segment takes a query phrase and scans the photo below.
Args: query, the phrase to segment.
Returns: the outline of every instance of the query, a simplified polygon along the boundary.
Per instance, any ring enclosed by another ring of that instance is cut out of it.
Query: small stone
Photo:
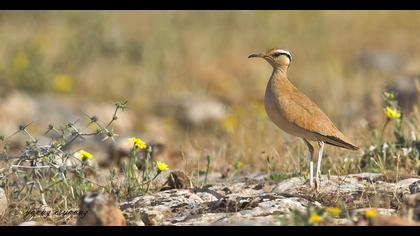
[[[168,218],[168,214],[171,212],[169,210],[155,209],[157,210],[151,209],[145,209],[140,211],[141,220],[143,221],[146,226],[154,226],[163,225],[164,223],[165,218]]]
[[[0,190],[0,217],[2,217],[5,213],[8,207],[8,203],[6,195],[3,189],[1,187]]]
[[[411,193],[412,190],[410,188],[413,184],[418,182],[420,179],[416,178],[408,178],[410,179],[406,179],[399,181],[396,185],[397,191],[403,194],[407,194]]]
[[[184,172],[180,171],[172,171],[169,175],[167,181],[170,190],[171,189],[184,189],[191,188],[193,187],[192,183],[190,179]]]
[[[78,226],[126,226],[126,221],[124,217],[115,200],[110,198],[107,194],[95,193],[87,193],[82,197],[79,209],[79,211],[85,214],[79,214],[76,224]]]
[[[406,196],[406,197],[404,201],[403,209],[402,210],[403,215],[404,215],[410,219],[417,220],[415,221],[420,221],[420,193],[417,193]]]
[[[362,53],[359,58],[359,63],[360,61],[361,65],[368,69],[376,70],[386,72],[398,70],[401,67],[402,63],[399,57],[395,54],[391,52],[382,50],[378,50],[370,49],[372,50],[367,50]]]
[[[220,120],[226,116],[227,111],[226,107],[222,102],[215,98],[207,96],[199,95],[193,95],[185,98],[178,106],[176,116],[180,123],[187,126],[203,126],[210,123],[216,122]]]
[[[264,185],[265,184],[261,183],[256,185],[252,188],[255,190],[259,190],[263,189]]]
[[[395,78],[393,82],[385,89],[388,91],[393,92],[397,94],[397,98],[398,104],[401,108],[404,114],[407,114],[411,112],[416,104],[418,104],[418,100],[420,96],[419,92],[416,88],[416,83],[420,83],[420,76],[400,76]]]
[[[420,192],[420,180],[419,180],[415,182],[413,182],[413,183],[409,185],[409,189],[411,194],[418,193]]]
[[[142,221],[136,221],[132,223],[134,226],[145,226],[144,222]]]

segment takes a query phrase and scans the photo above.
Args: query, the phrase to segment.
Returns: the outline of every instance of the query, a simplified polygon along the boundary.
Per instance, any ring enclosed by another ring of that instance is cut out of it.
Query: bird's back
[[[358,147],[351,142],[333,123],[323,111],[312,101],[292,84],[285,75],[273,73],[267,86],[265,102],[267,112],[269,116],[275,124],[288,133],[314,141],[323,141],[329,144],[349,149],[358,149]]]

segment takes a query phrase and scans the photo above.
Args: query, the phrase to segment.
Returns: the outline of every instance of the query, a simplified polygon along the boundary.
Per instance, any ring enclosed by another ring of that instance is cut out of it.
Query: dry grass
[[[261,156],[263,151],[283,161],[285,170],[298,168],[300,156],[306,156],[306,151],[299,140],[281,132],[268,121],[262,107],[265,85],[271,70],[264,62],[251,62],[246,58],[249,53],[273,47],[286,47],[292,51],[294,58],[290,71],[290,77],[293,83],[321,106],[343,132],[362,147],[371,144],[370,130],[366,127],[380,128],[383,106],[378,101],[385,85],[406,71],[403,65],[402,70],[382,72],[361,67],[357,58],[367,49],[382,50],[398,55],[407,65],[419,59],[414,53],[419,47],[415,39],[418,33],[412,28],[420,19],[418,12],[389,11],[222,11],[218,12],[206,11],[103,12],[2,12],[0,33],[3,37],[0,52],[3,56],[0,60],[3,89],[10,87],[42,92],[51,90],[50,81],[57,74],[68,74],[73,79],[73,88],[67,96],[77,97],[81,96],[101,101],[112,101],[123,98],[130,101],[130,109],[138,113],[137,128],[142,132],[149,132],[147,122],[167,109],[161,104],[189,94],[202,93],[217,97],[230,106],[237,128],[233,134],[227,136],[218,126],[204,132],[184,130],[167,113],[162,122],[170,123],[167,132],[170,147],[193,146],[198,150],[209,149],[222,167],[241,158],[247,166],[266,168]],[[28,55],[29,70],[40,67],[39,72],[17,79],[18,73],[10,65],[20,51]],[[332,162],[330,158],[358,157],[359,153],[327,148],[328,162]],[[198,155],[204,160],[205,156],[201,151]],[[30,82],[36,79],[43,82]]]
[[[294,59],[289,71],[291,81],[320,106],[346,135],[363,149],[377,142],[373,137],[373,130],[380,129],[385,121],[381,96],[385,86],[395,80],[397,76],[420,72],[418,51],[420,50],[419,34],[420,15],[418,11],[189,11],[114,11],[16,12],[0,12],[0,34],[2,38],[0,49],[0,92],[5,95],[8,90],[20,89],[30,94],[54,92],[78,102],[82,98],[97,102],[112,102],[116,100],[129,100],[128,109],[136,113],[135,132],[154,137],[158,125],[159,135],[164,134],[169,149],[182,152],[184,159],[166,160],[172,164],[171,168],[185,168],[185,158],[188,162],[187,171],[191,173],[206,168],[206,155],[212,156],[211,171],[222,171],[240,161],[244,163],[244,169],[252,171],[267,169],[267,157],[272,158],[278,173],[303,173],[306,169],[307,149],[301,140],[283,133],[268,120],[263,107],[264,90],[272,68],[262,61],[248,61],[247,54],[275,47],[289,48]],[[229,107],[228,119],[204,128],[185,127],[176,120],[174,111],[168,104],[188,95],[205,94],[218,99]],[[322,171],[340,175],[362,171],[358,163],[362,156],[361,152],[353,152],[327,146]],[[393,54],[400,58],[402,66],[395,70],[377,70],[360,65],[360,56],[367,50],[378,50]],[[54,77],[65,74],[71,81],[71,88],[63,91],[54,86]],[[414,127],[404,126],[406,132],[413,128],[419,137],[420,114],[418,105],[410,116],[413,120]],[[392,141],[392,134],[389,130],[384,137]]]

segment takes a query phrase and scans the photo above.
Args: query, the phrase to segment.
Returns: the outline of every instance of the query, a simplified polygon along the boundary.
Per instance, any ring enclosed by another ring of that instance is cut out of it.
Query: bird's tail
[[[348,141],[345,141],[339,138],[332,136],[323,136],[326,138],[325,143],[327,143],[331,145],[340,147],[352,150],[358,150],[359,148],[359,147],[355,145]]]

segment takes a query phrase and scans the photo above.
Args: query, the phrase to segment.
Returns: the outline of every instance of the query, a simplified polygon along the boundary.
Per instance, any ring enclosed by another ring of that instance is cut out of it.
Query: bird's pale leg
[[[309,150],[309,155],[310,153],[309,158],[310,162],[309,166],[310,178],[310,187],[312,188],[316,187],[314,185],[314,180],[313,176],[314,176],[313,170],[313,166],[314,162],[313,164],[314,149],[312,145],[305,139],[303,139],[307,145]]]
[[[318,155],[317,164],[315,180],[315,187],[317,190],[321,187],[320,186],[321,168],[321,164],[323,153],[324,146],[324,142],[320,141],[321,142],[318,142],[319,149],[318,150]]]

